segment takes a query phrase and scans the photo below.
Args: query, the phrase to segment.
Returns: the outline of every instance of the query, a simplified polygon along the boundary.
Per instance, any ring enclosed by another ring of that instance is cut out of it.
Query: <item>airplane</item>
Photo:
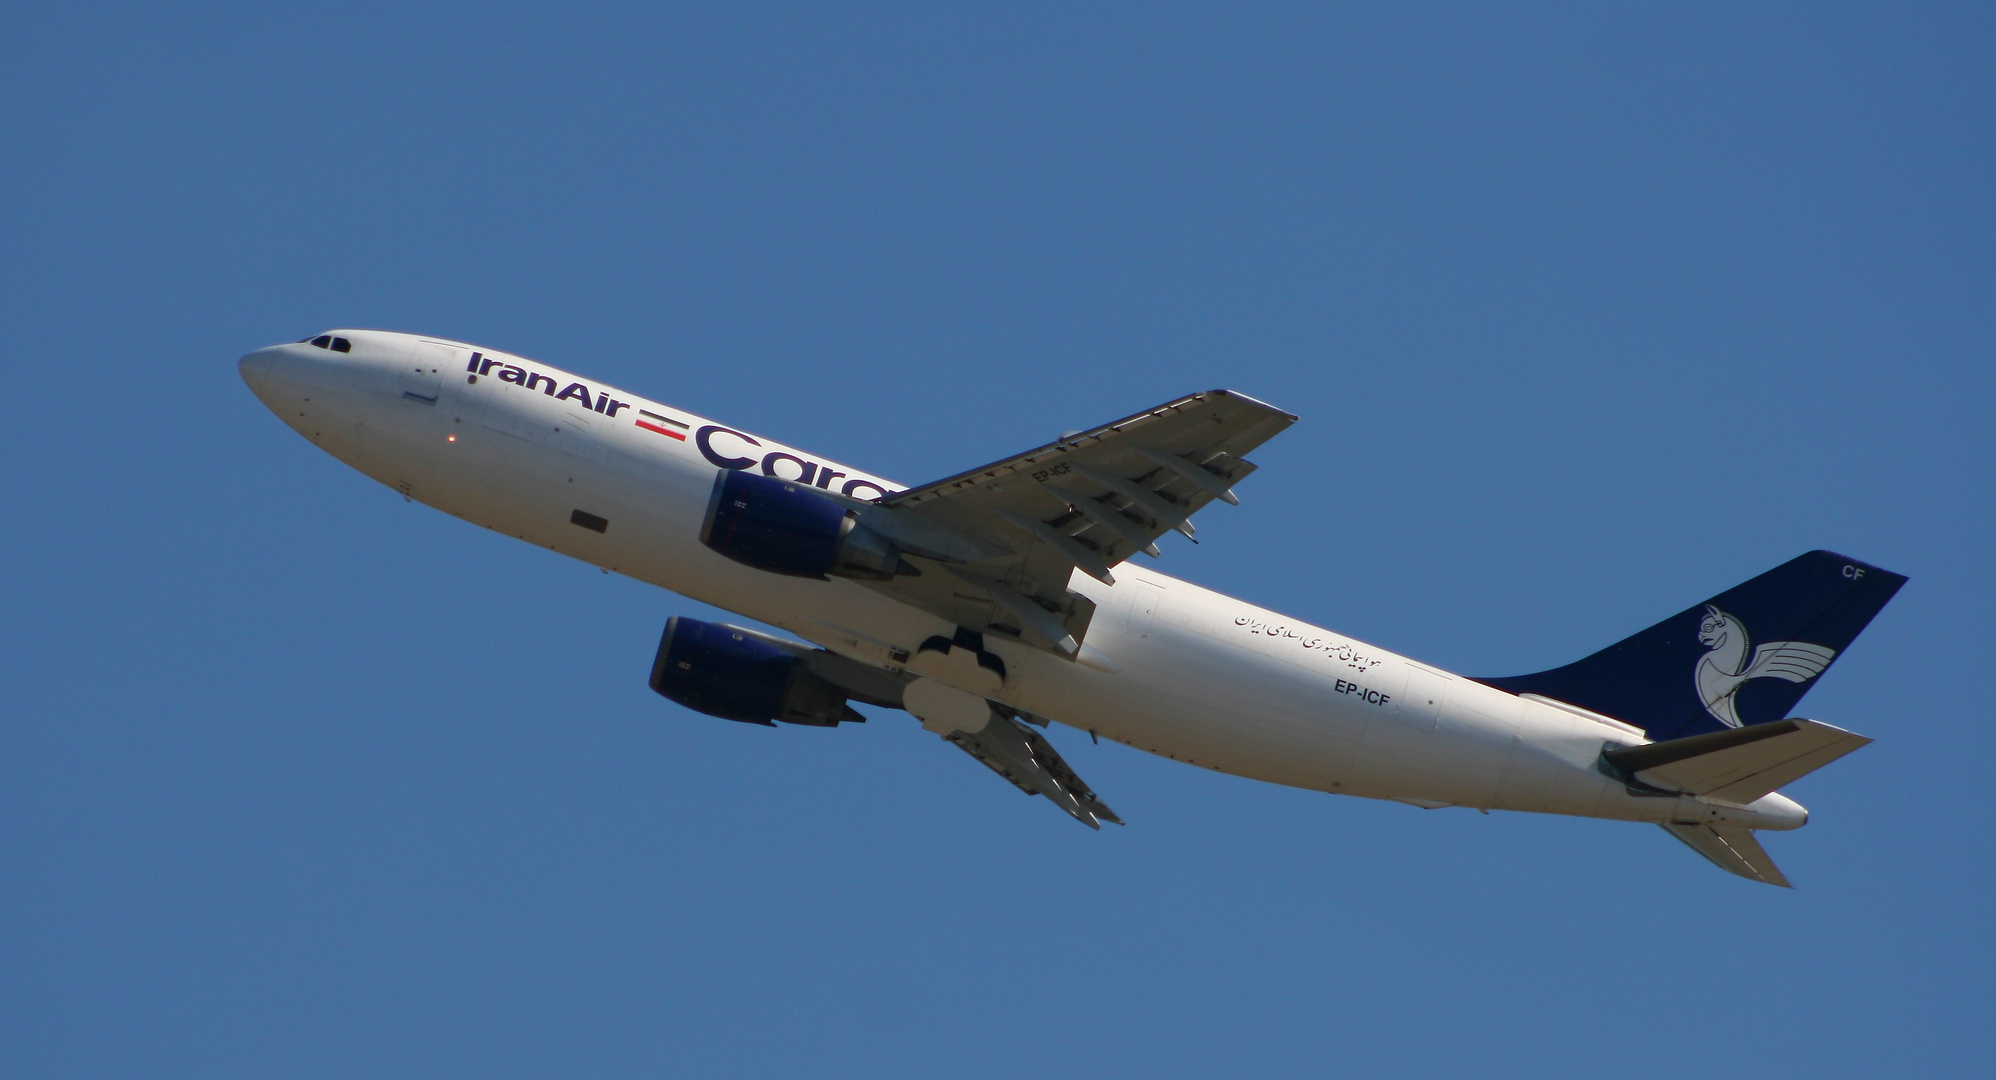
[[[1091,829],[1123,820],[1069,767],[1048,738],[1054,722],[1185,764],[1293,787],[1436,808],[1525,811],[1655,823],[1719,867],[1752,881],[1789,886],[1755,834],[1802,827],[1808,812],[1777,789],[1872,740],[1789,712],[1908,579],[1831,551],[1812,551],[1571,664],[1521,677],[1469,678],[1154,571],[1130,556],[1158,557],[1166,533],[1194,537],[1193,517],[1257,470],[1246,456],[1299,418],[1233,390],[1195,393],[998,461],[913,487],[515,354],[437,337],[346,328],[243,355],[238,371],[262,404],[321,449],[415,502],[795,635],[674,616],[666,622],[648,679],[655,692],[694,711],[743,724],[830,727],[867,719],[853,704],[905,712],[1030,796],[1042,796]]]

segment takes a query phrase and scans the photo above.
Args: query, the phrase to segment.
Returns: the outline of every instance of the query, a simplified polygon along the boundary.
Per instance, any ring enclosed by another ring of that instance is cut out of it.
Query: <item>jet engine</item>
[[[912,573],[893,544],[859,522],[856,512],[805,484],[739,470],[725,470],[717,478],[702,527],[701,540],[706,546],[730,559],[758,569],[789,576],[825,579],[830,575],[869,580],[889,580],[897,573]]]
[[[729,720],[773,726],[774,721],[827,728],[842,722],[864,722],[865,717],[847,705],[848,691],[811,670],[811,650],[740,628],[675,616],[668,621],[653,666],[650,685],[658,694],[696,711]]]

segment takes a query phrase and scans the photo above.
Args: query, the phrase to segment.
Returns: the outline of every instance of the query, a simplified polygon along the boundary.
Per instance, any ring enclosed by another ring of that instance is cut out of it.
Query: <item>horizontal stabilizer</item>
[[[1730,873],[1753,880],[1786,888],[1793,887],[1762,847],[1751,830],[1742,828],[1696,824],[1667,823],[1662,827],[1711,862]]]
[[[1788,719],[1707,734],[1611,750],[1602,755],[1609,763],[1653,787],[1745,805],[1873,741],[1869,738],[1809,719]]]

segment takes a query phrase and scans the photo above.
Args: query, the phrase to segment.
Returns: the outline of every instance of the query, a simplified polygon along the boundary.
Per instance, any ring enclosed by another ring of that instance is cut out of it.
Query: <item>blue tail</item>
[[[1478,681],[1513,693],[1541,695],[1638,725],[1654,742],[1782,719],[1906,581],[1906,577],[1832,552],[1812,551],[1573,664],[1534,674]]]

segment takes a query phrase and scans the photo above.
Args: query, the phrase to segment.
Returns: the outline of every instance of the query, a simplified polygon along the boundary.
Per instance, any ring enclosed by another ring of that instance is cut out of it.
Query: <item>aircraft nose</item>
[[[252,391],[262,397],[270,387],[274,371],[279,362],[280,346],[272,346],[253,351],[241,357],[238,363],[239,374]]]

